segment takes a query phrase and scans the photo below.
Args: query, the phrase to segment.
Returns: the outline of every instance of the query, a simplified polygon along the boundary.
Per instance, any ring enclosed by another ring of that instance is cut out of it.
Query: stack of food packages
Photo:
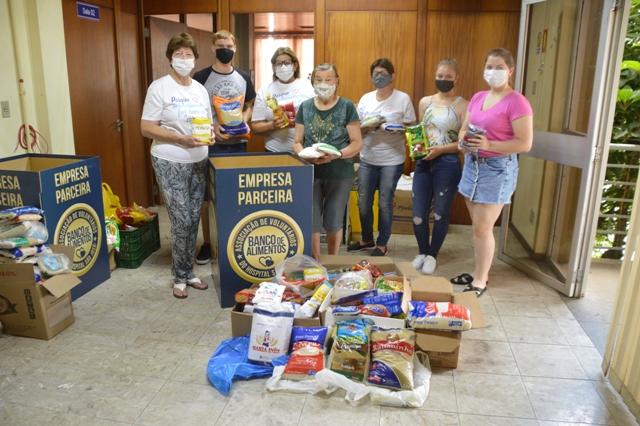
[[[51,276],[71,272],[71,260],[64,254],[54,252],[44,244],[48,239],[48,230],[42,221],[44,212],[39,208],[30,206],[12,208],[0,211],[0,257],[3,262],[22,263],[28,263],[33,265],[35,282],[40,282]]]
[[[328,270],[311,258],[304,256],[293,256],[277,267],[274,282],[266,282],[236,293],[236,301],[245,312],[253,312],[249,351],[249,361],[268,362],[282,355],[290,354],[282,378],[293,380],[309,379],[325,367],[356,381],[399,390],[413,390],[413,361],[415,350],[415,332],[404,328],[388,329],[377,328],[369,317],[405,318],[401,303],[404,289],[404,280],[400,277],[385,276],[377,266],[364,260],[352,266],[338,270]],[[321,305],[330,309],[337,321],[331,328],[294,326],[294,318],[315,318]],[[325,353],[328,357],[325,363]]]
[[[105,221],[107,240],[108,245],[112,246],[117,251],[119,251],[120,245],[121,231],[132,231],[149,222],[154,219],[156,213],[151,211],[146,208],[134,203],[132,207],[120,206],[114,209],[106,216]]]

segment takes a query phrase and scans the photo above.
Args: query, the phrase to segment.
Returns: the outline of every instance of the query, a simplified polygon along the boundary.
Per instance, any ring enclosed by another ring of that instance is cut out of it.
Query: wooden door
[[[75,149],[77,155],[95,155],[100,157],[102,181],[110,184],[115,193],[119,195],[123,203],[127,202],[125,167],[123,151],[122,118],[120,104],[115,39],[114,10],[110,2],[100,1],[98,20],[93,20],[77,17],[75,0],[62,0],[69,84],[70,90]]]
[[[116,16],[118,60],[120,81],[120,93],[123,128],[125,169],[126,175],[126,195],[130,205],[134,202],[144,206],[152,205],[152,169],[150,161],[150,149],[151,141],[144,139],[140,131],[140,120],[146,88],[144,84],[143,73],[141,33],[141,21],[138,13],[136,0],[116,0],[119,7]]]

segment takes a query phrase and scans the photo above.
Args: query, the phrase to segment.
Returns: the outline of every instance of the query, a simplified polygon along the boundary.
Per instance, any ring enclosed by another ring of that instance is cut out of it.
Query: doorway
[[[519,180],[512,204],[503,211],[499,258],[570,297],[581,297],[586,289],[585,278],[589,274],[603,172],[603,159],[607,156],[621,51],[620,28],[623,22],[615,0],[524,0],[522,4],[516,87],[530,100],[534,113],[534,139],[532,152],[520,156]]]

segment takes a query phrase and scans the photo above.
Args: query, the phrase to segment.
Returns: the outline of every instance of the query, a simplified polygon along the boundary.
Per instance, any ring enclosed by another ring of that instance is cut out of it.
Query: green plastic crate
[[[160,234],[159,229],[158,216],[156,215],[153,219],[136,229],[127,231],[120,231],[120,250],[116,257],[117,267],[134,269],[139,267],[147,257],[160,248]]]

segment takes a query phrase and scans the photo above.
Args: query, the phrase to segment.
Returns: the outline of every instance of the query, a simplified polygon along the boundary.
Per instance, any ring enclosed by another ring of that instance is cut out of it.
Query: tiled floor
[[[75,302],[76,323],[49,342],[8,336],[0,337],[0,425],[109,425],[113,424],[222,425],[384,425],[407,424],[438,425],[551,425],[588,424],[632,425],[637,423],[600,373],[601,356],[561,296],[497,260],[492,272],[490,289],[481,299],[490,327],[465,332],[457,371],[434,370],[428,401],[422,409],[397,409],[369,405],[351,407],[338,395],[328,397],[264,393],[264,380],[236,383],[229,398],[223,397],[206,382],[206,363],[218,343],[230,334],[229,312],[218,307],[215,290],[193,291],[185,301],[171,297],[166,217],[162,214],[163,248],[137,270],[117,270],[107,282]],[[472,252],[468,227],[453,227],[440,257],[439,274],[447,277],[471,267]],[[391,254],[401,260],[411,260],[416,246],[411,236],[396,236],[391,243]],[[196,269],[211,284],[209,266]]]

